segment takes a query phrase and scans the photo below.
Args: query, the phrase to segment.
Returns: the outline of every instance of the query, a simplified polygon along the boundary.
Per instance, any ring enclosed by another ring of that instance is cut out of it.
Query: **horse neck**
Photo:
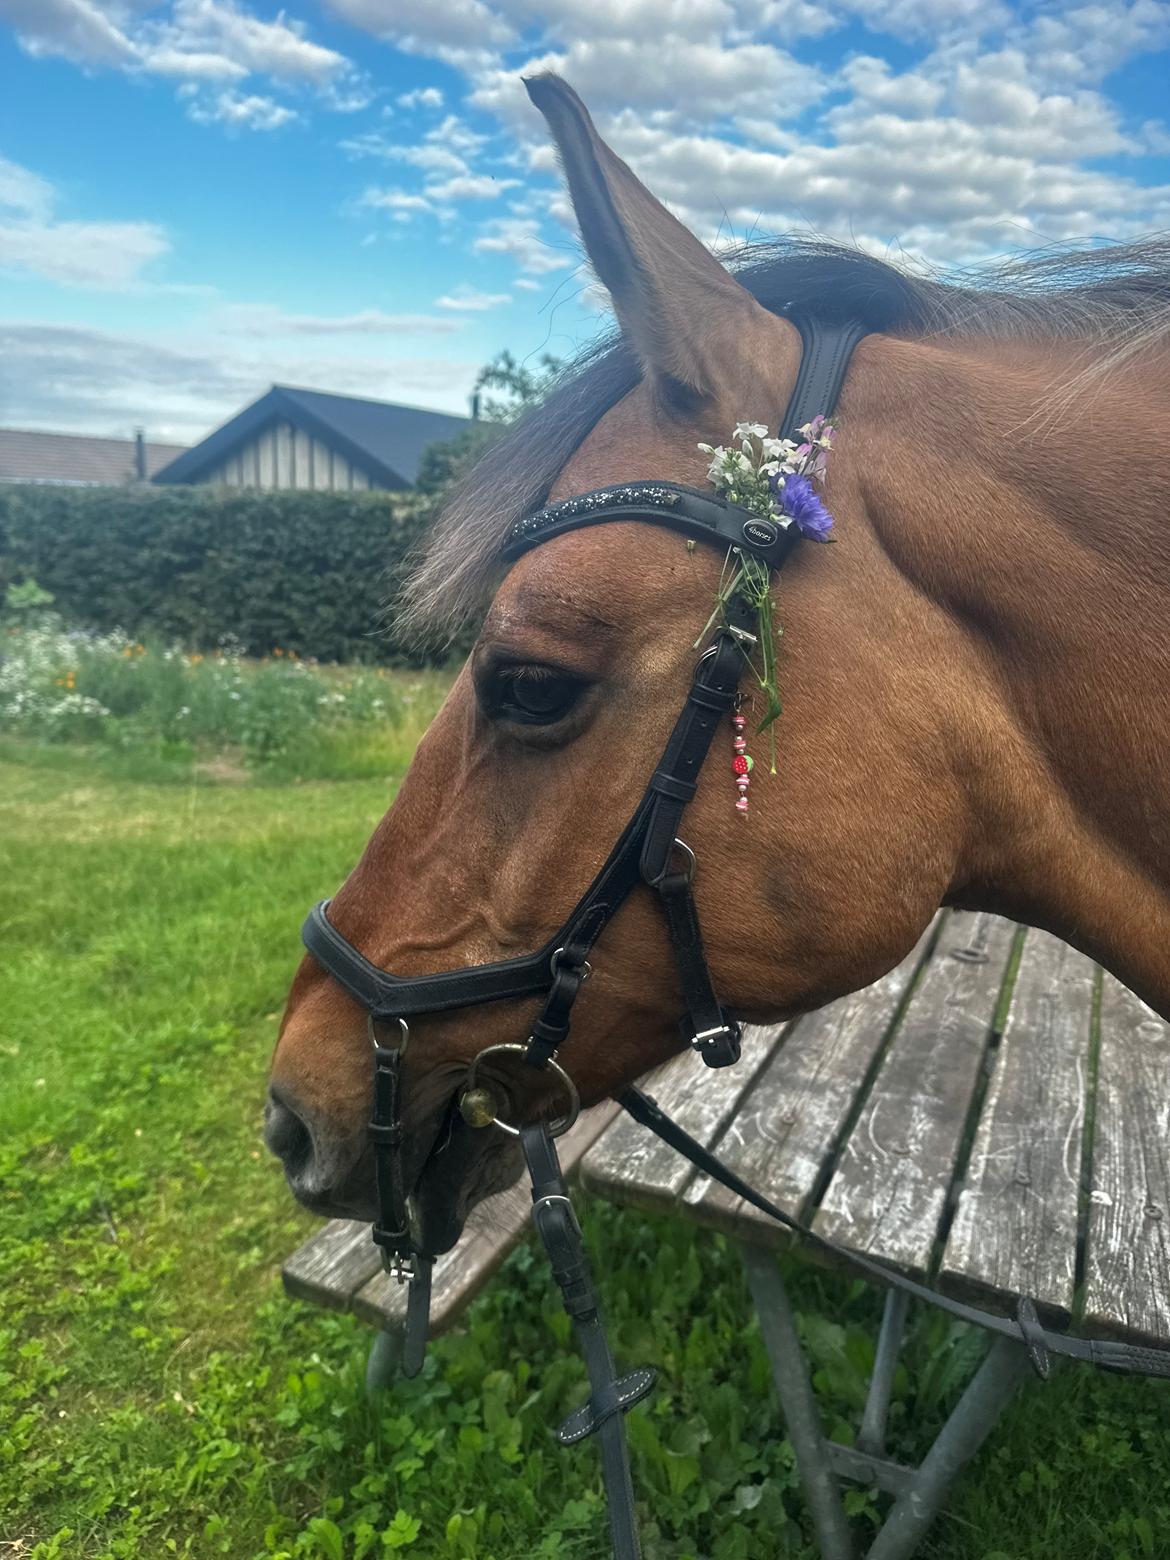
[[[969,692],[952,711],[972,828],[952,889],[955,902],[996,909],[1049,927],[1103,961],[1164,1011],[1170,1006],[1170,940],[1158,935],[1170,911],[1170,802],[1164,780],[1170,737],[1170,479],[1158,453],[1170,446],[1170,407],[1163,351],[1068,390],[1087,358],[1077,346],[882,342],[869,367],[858,444],[866,505],[880,544],[902,575],[956,626],[953,687]]]

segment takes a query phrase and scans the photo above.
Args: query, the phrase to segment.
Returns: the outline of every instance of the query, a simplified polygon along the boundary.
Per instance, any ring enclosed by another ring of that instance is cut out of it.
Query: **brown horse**
[[[710,964],[722,1000],[741,1017],[773,1022],[871,982],[907,954],[940,903],[991,910],[1050,929],[1103,963],[1164,1014],[1170,1006],[1170,519],[1170,244],[1157,241],[1014,263],[979,284],[916,279],[859,253],[824,245],[784,245],[731,274],[657,202],[600,138],[578,98],[554,77],[529,84],[557,142],[587,253],[614,302],[622,333],[490,453],[449,511],[413,584],[411,609],[420,626],[451,625],[493,598],[477,642],[391,807],[329,910],[335,926],[377,964],[407,976],[501,959],[539,948],[585,889],[635,805],[691,681],[695,642],[717,594],[720,558],[656,527],[612,524],[569,534],[529,552],[500,580],[499,554],[507,526],[543,502],[622,480],[661,478],[705,486],[699,442],[722,443],[738,419],[775,424],[792,386],[800,352],[796,330],[775,311],[790,300],[862,317],[873,330],[856,351],[845,387],[827,490],[840,545],[798,548],[775,591],[783,628],[778,775],[757,764],[750,814],[738,816],[726,768],[711,762],[685,819]],[[295,978],[275,1058],[268,1133],[298,1198],[322,1213],[374,1217],[370,1151],[371,1060],[365,1013],[308,957]],[[451,1244],[471,1203],[515,1178],[518,1166],[501,1134],[455,1126],[445,1152],[428,1157],[473,1055],[492,1042],[524,1040],[532,1005],[509,1001],[417,1021],[407,1062],[408,1168],[432,1250]],[[600,940],[563,1059],[587,1102],[609,1095],[678,1049],[678,997],[662,923],[641,889]],[[510,1112],[531,1115],[552,1103],[529,1092]]]

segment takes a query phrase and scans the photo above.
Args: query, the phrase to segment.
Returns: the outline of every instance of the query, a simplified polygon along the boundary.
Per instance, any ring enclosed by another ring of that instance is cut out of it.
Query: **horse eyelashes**
[[[545,725],[554,723],[568,713],[579,695],[582,686],[578,679],[546,667],[522,666],[501,669],[492,677],[485,702],[487,713],[496,718],[509,720],[524,724]]]

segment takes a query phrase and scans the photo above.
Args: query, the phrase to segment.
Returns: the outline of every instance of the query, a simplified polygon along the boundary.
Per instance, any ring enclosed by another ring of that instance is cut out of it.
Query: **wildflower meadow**
[[[378,667],[337,668],[306,661],[276,645],[266,657],[245,657],[230,640],[206,654],[155,641],[141,641],[122,632],[96,633],[68,627],[49,611],[10,616],[0,629],[0,735],[39,743],[88,745],[107,757],[117,753],[147,756],[177,771],[229,773],[232,765],[255,776],[298,778],[385,773],[408,757],[450,681],[443,672],[393,673]]]

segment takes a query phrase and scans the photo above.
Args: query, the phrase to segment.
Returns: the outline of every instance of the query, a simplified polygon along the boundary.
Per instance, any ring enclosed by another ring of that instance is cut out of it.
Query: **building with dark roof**
[[[140,434],[134,440],[0,428],[0,482],[31,483],[63,485],[123,485],[149,480],[184,453],[187,446],[147,442]]]
[[[219,484],[236,487],[339,490],[408,488],[415,483],[422,453],[432,443],[453,438],[470,425],[467,418],[389,403],[277,385],[261,398],[156,473],[154,480],[166,484]]]

